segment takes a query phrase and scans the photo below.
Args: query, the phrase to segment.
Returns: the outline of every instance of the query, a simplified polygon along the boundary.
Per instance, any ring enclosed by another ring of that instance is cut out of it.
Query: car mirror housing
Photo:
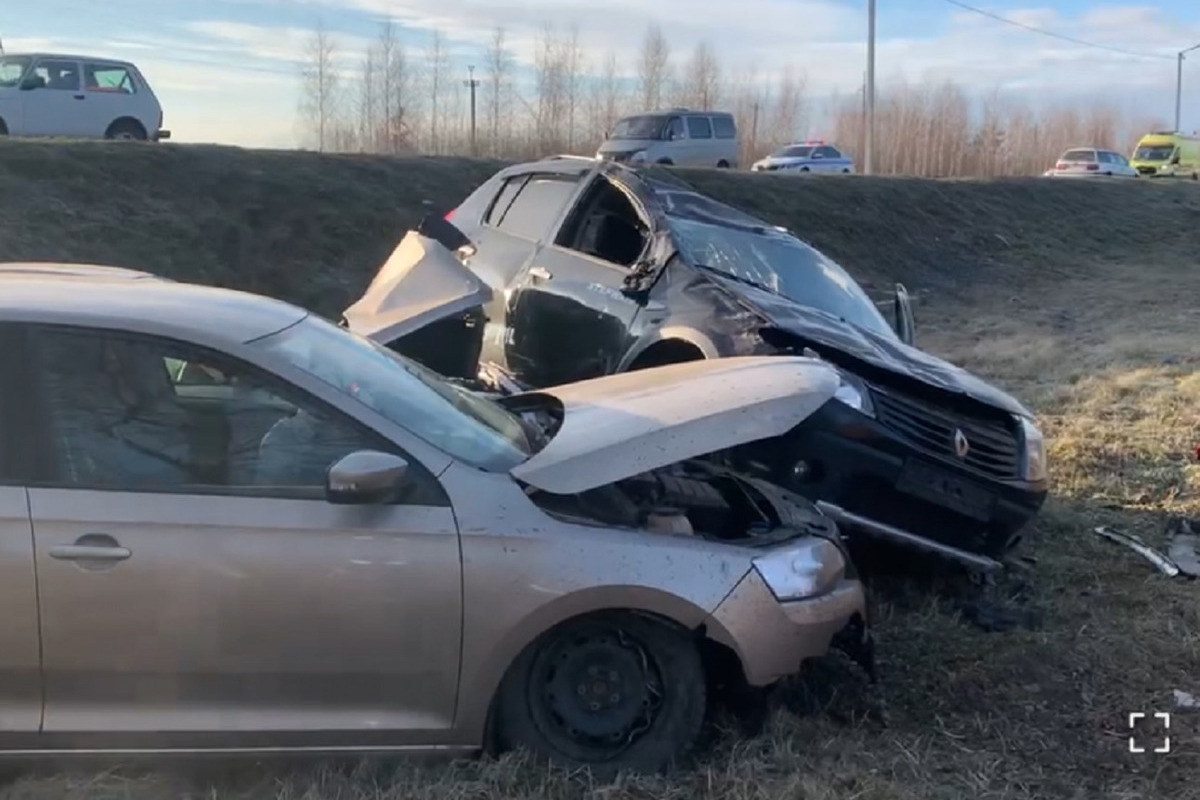
[[[22,91],[28,91],[44,87],[45,85],[45,81],[41,76],[35,75],[30,75],[23,79],[19,85],[19,89]]]
[[[350,453],[333,464],[328,471],[326,481],[326,500],[331,504],[350,505],[387,504],[395,500],[408,482],[408,462],[398,455],[370,450],[361,450]]]

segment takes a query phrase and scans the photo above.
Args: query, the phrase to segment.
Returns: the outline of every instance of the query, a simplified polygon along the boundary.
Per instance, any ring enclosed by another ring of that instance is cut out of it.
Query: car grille
[[[1156,173],[1157,169],[1154,167],[1142,166],[1138,166],[1137,170],[1140,174],[1147,175],[1152,175]]]
[[[872,395],[879,422],[919,449],[931,455],[960,462],[982,473],[999,478],[1013,478],[1018,476],[1020,465],[1020,444],[1013,429],[1000,422],[969,417],[942,409],[889,391],[873,389]],[[967,455],[960,459],[956,452],[955,431],[961,431],[969,444]]]

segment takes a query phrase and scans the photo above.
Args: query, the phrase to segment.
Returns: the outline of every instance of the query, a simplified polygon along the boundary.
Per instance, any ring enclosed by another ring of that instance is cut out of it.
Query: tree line
[[[741,138],[743,166],[787,143],[815,136],[833,142],[862,161],[865,116],[864,91],[824,101],[822,109],[810,98],[805,74],[788,64],[768,75],[754,70],[727,73],[713,44],[703,41],[683,53],[674,51],[658,24],[648,25],[631,76],[612,50],[595,58],[581,46],[578,26],[544,26],[539,32],[531,80],[518,81],[516,59],[504,28],[497,28],[475,64],[452,59],[444,33],[435,29],[421,48],[406,47],[388,19],[357,64],[349,64],[336,35],[319,25],[306,44],[299,111],[303,145],[321,150],[398,154],[471,155],[517,160],[557,153],[591,154],[617,119],[628,114],[671,107],[729,110],[735,115]],[[1140,134],[1162,127],[1162,120],[1129,118],[1116,108],[1099,104],[1042,110],[992,94],[978,99],[957,84],[915,85],[894,81],[876,92],[875,170],[880,173],[946,177],[1039,174],[1068,146],[1093,145],[1128,152]],[[472,140],[470,82],[476,85],[476,118]]]

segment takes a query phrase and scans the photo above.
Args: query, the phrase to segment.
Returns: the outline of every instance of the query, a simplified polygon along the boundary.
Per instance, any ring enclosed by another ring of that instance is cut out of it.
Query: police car
[[[780,171],[850,173],[854,172],[854,160],[834,146],[823,141],[808,141],[785,145],[751,166],[752,171]]]

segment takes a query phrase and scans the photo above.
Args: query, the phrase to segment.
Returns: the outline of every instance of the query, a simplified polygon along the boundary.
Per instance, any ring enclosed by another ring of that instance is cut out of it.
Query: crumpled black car
[[[723,455],[740,467],[814,500],[850,534],[869,534],[950,557],[979,569],[996,569],[1042,506],[1048,492],[1045,442],[1027,407],[987,382],[913,346],[913,317],[907,291],[899,283],[890,302],[892,321],[843,268],[790,232],[701,194],[667,171],[564,156],[503,168],[444,217],[429,217],[400,243],[361,298],[345,311],[343,323],[453,378],[476,379],[482,369],[510,393],[685,360],[756,354],[812,354],[836,365],[843,381],[834,399],[784,437]]]

